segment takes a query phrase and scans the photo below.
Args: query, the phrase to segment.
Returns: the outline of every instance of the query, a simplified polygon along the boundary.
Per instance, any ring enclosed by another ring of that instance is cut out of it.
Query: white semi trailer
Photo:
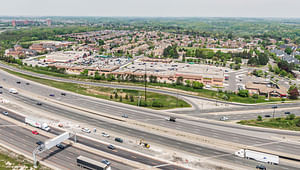
[[[26,117],[25,119],[25,123],[31,125],[31,126],[39,128],[46,131],[50,131],[50,128],[47,123],[40,121],[39,121],[29,118]]]
[[[251,150],[246,149],[242,149],[240,150],[236,152],[235,151],[235,155],[243,158],[251,159],[262,162],[273,164],[279,164],[279,156],[265,153]]]

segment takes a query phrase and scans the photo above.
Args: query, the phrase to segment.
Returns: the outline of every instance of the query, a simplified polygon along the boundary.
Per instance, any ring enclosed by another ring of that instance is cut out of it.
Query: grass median
[[[178,108],[191,107],[191,105],[184,101],[173,96],[158,93],[148,92],[146,96],[146,102],[145,99],[144,91],[133,90],[123,89],[119,89],[104,87],[86,85],[71,83],[55,81],[36,77],[16,72],[5,69],[5,71],[20,77],[36,82],[49,86],[64,90],[73,92],[84,95],[113,101],[138,106],[150,108],[158,110]]]
[[[237,123],[244,125],[256,126],[260,127],[271,128],[282,129],[287,130],[300,131],[300,117],[296,117],[294,116],[296,115],[292,114],[284,118],[284,117],[275,118],[265,119],[258,118],[257,120],[243,120]]]

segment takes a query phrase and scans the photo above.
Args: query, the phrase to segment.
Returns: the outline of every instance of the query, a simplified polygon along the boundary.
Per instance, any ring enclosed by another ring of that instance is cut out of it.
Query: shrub
[[[131,94],[130,98],[130,102],[134,102],[134,98]]]
[[[286,120],[294,120],[296,116],[294,115],[296,114],[291,114],[287,116],[286,115]]]
[[[257,121],[262,121],[262,116],[259,115],[257,118]]]
[[[247,90],[240,90],[238,93],[239,96],[244,97],[249,97],[249,91]]]

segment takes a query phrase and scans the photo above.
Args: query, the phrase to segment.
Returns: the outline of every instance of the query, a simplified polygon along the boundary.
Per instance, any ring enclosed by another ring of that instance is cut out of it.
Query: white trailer
[[[240,150],[236,152],[235,151],[235,155],[243,158],[251,159],[262,162],[273,164],[279,164],[279,156],[265,153],[251,150],[246,149],[242,149]]]
[[[25,123],[31,125],[31,126],[39,128],[46,131],[50,131],[50,128],[47,123],[39,121],[32,119],[26,117],[25,119]]]

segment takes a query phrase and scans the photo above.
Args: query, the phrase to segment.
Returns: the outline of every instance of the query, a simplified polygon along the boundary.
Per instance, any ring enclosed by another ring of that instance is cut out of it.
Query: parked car
[[[290,114],[290,112],[286,112],[283,114]]]
[[[87,133],[91,133],[91,131],[87,128],[82,128],[82,130],[80,131]]]
[[[32,130],[32,134],[37,135],[39,134],[37,130]]]
[[[108,148],[112,150],[116,149],[115,148],[114,146],[110,144],[109,146],[108,144]]]
[[[7,116],[8,114],[8,112],[7,111],[3,111],[2,113]]]
[[[4,92],[0,91],[0,95],[1,94]]]
[[[116,140],[115,141],[122,143],[123,143],[123,139],[122,139],[118,137],[114,139]]]
[[[16,82],[17,84],[21,84],[21,82],[19,81]]]
[[[36,144],[38,145],[42,145],[44,143],[41,141],[37,141]]]
[[[54,97],[55,97],[55,94],[49,94],[49,96]]]
[[[108,165],[112,164],[107,160],[103,159],[105,160],[100,161],[103,163],[107,165]]]
[[[229,118],[225,116],[223,116],[219,119],[222,121],[230,120],[229,119]]]
[[[4,87],[0,85],[0,88],[2,88]]]
[[[262,170],[266,170],[266,167],[264,165],[260,164],[261,165],[257,165],[256,168],[257,169]]]
[[[27,82],[26,85],[30,85],[31,84]]]
[[[64,149],[66,147],[60,143],[55,146],[60,149]]]
[[[272,117],[269,115],[265,115],[265,117]]]
[[[105,137],[110,137],[110,135],[104,132],[102,132],[102,136]]]

